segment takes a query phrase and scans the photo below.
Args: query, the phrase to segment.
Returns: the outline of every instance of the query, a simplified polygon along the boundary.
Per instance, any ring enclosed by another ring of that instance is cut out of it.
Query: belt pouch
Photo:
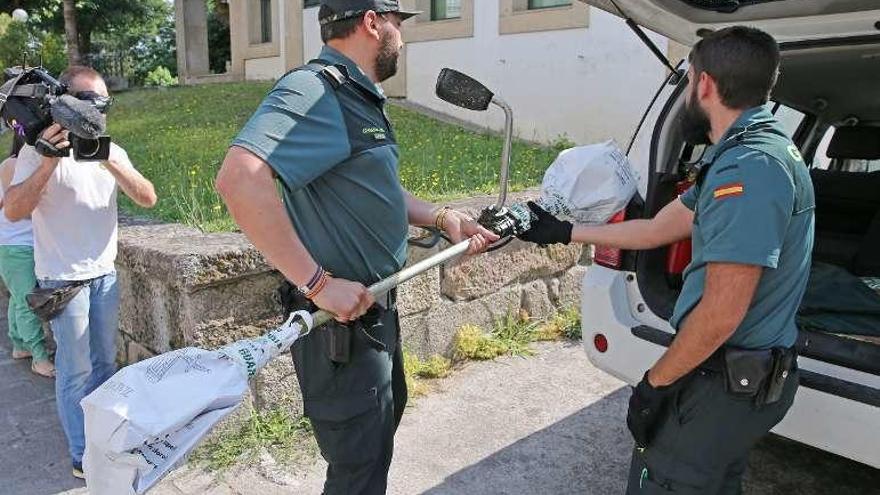
[[[758,350],[726,348],[724,355],[725,361],[724,372],[727,391],[734,395],[752,397],[757,395],[771,370],[773,363],[773,357],[770,350]]]
[[[324,333],[326,340],[329,359],[335,363],[344,364],[350,362],[351,352],[351,329],[347,326],[340,324],[337,322],[333,322],[326,325],[322,333]]]
[[[757,405],[763,405],[772,404],[780,400],[785,386],[786,381],[793,367],[795,357],[795,353],[790,350],[782,348],[773,348],[772,353],[773,360],[771,372],[766,381],[766,386],[763,387],[756,400]]]

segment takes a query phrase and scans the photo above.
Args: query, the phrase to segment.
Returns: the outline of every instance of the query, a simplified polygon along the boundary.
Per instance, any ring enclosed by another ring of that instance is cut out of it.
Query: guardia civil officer
[[[397,313],[393,294],[373,300],[365,287],[400,270],[406,261],[408,225],[438,225],[456,242],[471,237],[473,254],[498,238],[463,213],[435,206],[416,199],[401,187],[398,175],[398,150],[395,135],[383,109],[387,98],[378,84],[395,74],[401,45],[400,23],[418,13],[401,11],[397,0],[322,0],[318,16],[324,46],[317,60],[283,75],[233,142],[217,178],[217,187],[236,223],[266,258],[298,289],[281,291],[286,308],[318,307],[335,314],[338,322],[308,335],[295,344],[293,354],[306,416],[310,418],[322,454],[329,464],[324,494],[378,494],[385,493],[395,431],[401,419],[407,398]],[[277,195],[276,179],[281,183],[281,198]]]
[[[684,284],[670,323],[678,331],[672,345],[634,388],[626,421],[636,443],[632,460],[627,493],[739,494],[750,448],[783,418],[793,401],[799,381],[793,348],[797,332],[794,318],[808,280],[814,233],[814,194],[809,174],[798,150],[765,106],[777,77],[780,56],[776,42],[770,35],[749,27],[731,27],[712,33],[696,44],[690,55],[689,82],[681,128],[688,141],[695,144],[711,144],[703,156],[696,185],[651,218],[598,227],[572,226],[531,205],[540,220],[523,238],[542,244],[580,242],[632,250],[652,249],[690,237],[693,241],[693,259],[684,276]]]

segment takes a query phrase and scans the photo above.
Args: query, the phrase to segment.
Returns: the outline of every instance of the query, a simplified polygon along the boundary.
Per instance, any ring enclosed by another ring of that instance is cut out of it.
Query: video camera
[[[110,106],[110,99],[91,92],[70,94],[67,86],[61,83],[41,67],[33,68],[14,67],[4,70],[5,81],[0,88],[0,120],[29,145],[38,146],[42,132],[54,122],[70,132],[70,149],[40,148],[41,153],[59,157],[68,157],[72,148],[74,159],[78,161],[103,161],[109,158],[111,138],[106,135],[106,118],[104,114]]]

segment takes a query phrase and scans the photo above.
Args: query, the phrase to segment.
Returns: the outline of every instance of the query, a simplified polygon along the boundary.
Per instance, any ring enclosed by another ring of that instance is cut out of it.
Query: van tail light
[[[601,246],[595,246],[594,257],[594,263],[601,266],[617,270],[621,268],[623,260],[623,251],[616,248]],[[626,213],[625,210],[621,210],[609,220],[608,224],[620,223],[624,221]]]
[[[593,341],[595,349],[600,353],[604,353],[608,351],[609,345],[607,337],[601,333],[596,333],[594,337]]]
[[[692,244],[691,239],[686,239],[670,245],[667,252],[666,269],[666,274],[667,280],[672,287],[680,288],[682,284],[683,272],[690,263],[692,258]],[[676,184],[676,188],[678,195],[682,194],[686,191],[693,185],[693,181],[689,179],[685,179]]]

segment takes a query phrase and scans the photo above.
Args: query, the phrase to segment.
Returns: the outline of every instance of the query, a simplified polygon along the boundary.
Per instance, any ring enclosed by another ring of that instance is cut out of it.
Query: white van
[[[735,24],[753,25],[775,35],[782,51],[781,74],[770,107],[788,130],[809,164],[817,196],[815,261],[849,278],[847,287],[869,302],[867,307],[848,308],[848,293],[829,286],[829,311],[842,318],[843,325],[803,325],[798,343],[801,386],[789,415],[772,431],[788,438],[880,468],[880,325],[864,324],[880,318],[880,309],[871,306],[873,292],[859,292],[862,281],[866,290],[880,290],[880,44],[880,0],[581,0],[689,46],[708,31]],[[631,253],[597,246],[594,261],[583,281],[582,304],[584,343],[588,356],[596,366],[629,383],[636,384],[671,342],[673,331],[668,321],[680,288],[682,271],[690,260],[689,241],[665,248]],[[612,222],[636,218],[650,218],[687,188],[690,168],[699,160],[702,150],[685,144],[676,124],[684,103],[686,78],[670,76],[650,105],[626,152],[641,175],[639,194]]]

